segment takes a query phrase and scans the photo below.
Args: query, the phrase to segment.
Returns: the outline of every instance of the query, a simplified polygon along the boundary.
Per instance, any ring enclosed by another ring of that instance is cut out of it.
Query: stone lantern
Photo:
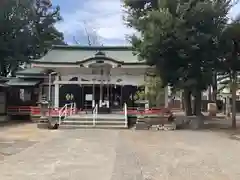
[[[39,102],[38,103],[40,107],[40,117],[38,122],[37,127],[43,129],[47,129],[49,125],[48,116],[49,116],[48,114],[49,108],[48,110],[49,103],[46,99],[46,96],[43,96],[41,101]]]
[[[57,118],[53,118],[50,113],[50,102],[45,99],[47,99],[46,96],[43,96],[42,100],[38,103],[40,107],[40,111],[41,115],[39,120],[38,123],[38,128],[49,129],[58,129],[59,125],[57,121],[58,120],[58,116]]]
[[[41,116],[40,119],[48,119],[48,115],[47,114],[49,110],[48,107],[49,109],[49,103],[46,99],[46,95],[45,97],[44,95],[42,99],[39,103]]]

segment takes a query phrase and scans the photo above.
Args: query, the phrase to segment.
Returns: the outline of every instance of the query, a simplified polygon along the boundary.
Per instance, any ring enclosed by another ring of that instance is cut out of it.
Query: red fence
[[[36,116],[40,116],[41,112],[40,107],[36,106],[11,106],[7,108],[7,114],[10,115],[25,115]],[[54,116],[58,115],[59,113],[59,108],[53,108],[51,109],[50,110],[50,114]]]
[[[10,115],[25,115],[36,116],[40,116],[41,113],[40,108],[41,107],[35,106],[11,106],[7,108],[7,114]],[[138,107],[128,107],[127,113],[128,115],[143,114],[152,114],[167,113],[171,112],[172,109],[174,112],[174,109],[164,108],[157,108],[141,109],[143,110],[136,108]],[[50,109],[50,114],[54,116],[58,116],[60,108],[54,108]],[[69,114],[71,110],[69,108]],[[82,110],[77,110],[80,111]],[[122,113],[124,113],[123,111]]]

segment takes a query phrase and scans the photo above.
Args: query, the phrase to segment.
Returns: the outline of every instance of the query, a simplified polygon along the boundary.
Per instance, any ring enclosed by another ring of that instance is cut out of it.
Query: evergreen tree
[[[63,34],[59,32],[55,29],[54,24],[60,20],[61,20],[60,11],[59,7],[54,7],[50,4],[47,6],[46,4],[44,5],[42,0],[33,1],[29,0],[10,0],[4,1],[0,4],[0,57],[0,76],[6,76],[10,74],[14,75],[14,73],[18,68],[21,65],[28,62],[31,59],[39,58],[43,56],[53,44],[63,42]]]
[[[184,94],[186,114],[189,115],[191,114],[200,115],[201,111],[201,92],[206,89],[208,85],[212,83],[212,72],[218,65],[219,52],[218,50],[221,33],[228,20],[227,16],[230,6],[230,0],[148,0],[137,1],[133,0],[124,0],[127,13],[126,21],[129,26],[137,30],[140,34],[131,37],[132,44],[137,55],[146,61],[150,65],[154,65],[159,73],[164,85],[169,85],[175,88],[179,88],[184,89]],[[193,112],[191,105],[191,95],[195,98]]]

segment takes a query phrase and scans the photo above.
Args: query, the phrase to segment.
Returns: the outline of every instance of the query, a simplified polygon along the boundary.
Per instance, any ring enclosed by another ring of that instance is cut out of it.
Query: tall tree
[[[240,16],[237,17],[237,18],[230,23],[226,25],[225,29],[223,31],[221,41],[221,46],[222,58],[221,56],[220,61],[222,63],[221,70],[220,68],[221,79],[225,79],[224,83],[230,85],[231,94],[232,100],[232,127],[236,129],[236,93],[238,85],[239,80],[240,64]]]
[[[169,85],[173,87],[184,89],[186,112],[189,116],[192,112],[191,102],[191,94],[195,99],[193,114],[200,115],[201,111],[201,91],[205,89],[212,81],[212,71],[218,63],[218,41],[221,35],[222,30],[227,21],[227,16],[230,6],[230,0],[178,0],[144,0],[140,1],[130,0],[124,0],[127,11],[127,16],[126,21],[129,26],[135,28],[140,34],[132,37],[131,41],[136,53],[150,65],[155,65],[160,75],[164,85]]]
[[[53,25],[61,19],[59,12],[59,7],[52,7],[50,3],[49,5],[43,3],[43,0],[32,1],[28,0],[18,1],[20,0],[8,0],[1,4],[0,9],[0,24],[5,25],[0,27],[0,58],[1,56],[0,65],[0,76],[6,76],[10,73],[14,74],[20,65],[26,63],[29,59],[38,58],[44,55],[51,46],[59,41],[63,42],[63,37],[62,33],[58,32]]]

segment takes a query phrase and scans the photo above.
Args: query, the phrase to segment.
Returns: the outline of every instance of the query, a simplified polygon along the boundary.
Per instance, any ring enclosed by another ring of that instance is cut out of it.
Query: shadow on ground
[[[44,131],[38,130],[36,124],[31,122],[32,121],[21,119],[18,120],[13,120],[5,122],[1,122],[0,125],[0,160],[2,160],[8,157],[9,156],[14,155],[32,146],[38,142],[39,142],[41,136],[43,138],[46,136],[43,134],[47,133]]]
[[[222,119],[224,120],[214,120],[206,121],[204,124],[203,128],[198,131],[209,131],[219,133],[223,133],[221,134],[229,136],[230,139],[239,140],[240,140],[240,124],[238,121],[237,128],[235,129],[233,129],[231,125],[231,122],[228,120]]]
[[[11,120],[0,122],[0,128],[12,127],[14,126],[28,124],[34,123],[30,120],[22,119],[14,119],[12,120]]]
[[[36,141],[20,140],[9,140],[2,138],[0,138],[0,160],[4,159],[5,156],[10,156],[16,154],[29,147],[35,144],[36,143],[38,142]]]

